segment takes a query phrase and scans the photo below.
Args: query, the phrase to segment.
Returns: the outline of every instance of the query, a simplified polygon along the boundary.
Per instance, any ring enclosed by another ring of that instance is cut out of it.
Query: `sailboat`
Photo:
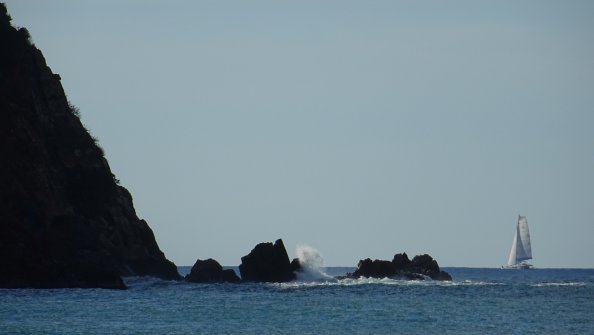
[[[502,268],[509,269],[529,269],[533,266],[524,261],[532,259],[532,254],[530,236],[527,220],[525,216],[519,215],[517,226],[509,256],[507,266],[503,266]]]

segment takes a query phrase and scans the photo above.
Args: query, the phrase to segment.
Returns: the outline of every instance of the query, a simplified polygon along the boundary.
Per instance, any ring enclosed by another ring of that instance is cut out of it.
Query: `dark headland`
[[[134,275],[149,275],[167,279],[180,279],[176,266],[165,257],[156,242],[152,231],[145,221],[137,217],[130,193],[116,181],[102,150],[78,118],[76,109],[69,105],[58,75],[51,72],[41,52],[31,43],[29,33],[25,28],[16,29],[11,24],[11,19],[4,4],[0,4],[0,276],[0,287],[86,287],[125,288],[121,276]]]
[[[119,183],[111,171],[102,149],[80,121],[77,109],[68,102],[58,74],[54,74],[47,65],[41,51],[34,46],[26,29],[13,27],[5,5],[0,5],[0,288],[125,288],[122,276],[152,276],[172,280],[182,279],[173,263],[167,259],[160,249],[148,224],[137,216],[130,193]],[[189,282],[281,282],[295,280],[302,268],[298,259],[290,260],[281,239],[271,243],[260,243],[248,254],[241,258],[240,279],[233,270],[225,269],[214,259],[198,260],[185,280]],[[389,277],[403,279],[422,279],[451,280],[450,276],[439,269],[437,262],[427,255],[417,256],[411,260],[404,254],[397,254],[393,261],[361,260],[357,270],[347,277]]]

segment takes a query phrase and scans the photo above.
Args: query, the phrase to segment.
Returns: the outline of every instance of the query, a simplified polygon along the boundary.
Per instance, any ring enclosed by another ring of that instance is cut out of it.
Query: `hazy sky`
[[[396,252],[431,253],[442,266],[497,267],[507,262],[518,214],[526,215],[530,226],[535,267],[594,267],[594,1],[378,1],[38,1],[6,0],[14,25],[26,26],[54,72],[59,73],[70,101],[81,109],[83,123],[98,137],[115,174],[132,193],[138,215],[148,221],[165,255],[179,265],[192,265],[197,258],[215,258],[225,265],[237,265],[256,243],[283,238],[292,258],[297,244],[307,244],[319,249],[328,265],[354,266],[363,257],[390,259]]]

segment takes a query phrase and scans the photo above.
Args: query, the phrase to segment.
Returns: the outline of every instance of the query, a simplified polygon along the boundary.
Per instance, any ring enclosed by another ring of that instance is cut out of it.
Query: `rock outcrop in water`
[[[197,283],[217,283],[228,282],[235,283],[240,282],[240,278],[236,274],[234,270],[230,269],[224,269],[216,260],[212,259],[202,260],[198,259],[192,268],[190,273],[185,277],[185,281]]]
[[[440,280],[451,281],[452,277],[445,271],[441,271],[436,261],[430,256],[426,254],[416,256],[410,261],[406,253],[395,255],[392,261],[382,260],[372,260],[368,258],[364,260],[359,261],[356,271],[347,275],[347,277],[356,278],[362,277],[385,278],[391,278],[415,280],[422,280],[426,278],[430,278],[434,280]]]
[[[0,269],[0,287],[10,288],[27,287],[43,288],[56,287],[88,287],[125,288],[120,276],[135,275],[148,275],[168,279],[180,279],[176,266],[166,258],[158,246],[152,231],[145,221],[137,217],[130,193],[116,181],[100,147],[79,120],[76,109],[70,106],[62,87],[59,75],[52,73],[41,52],[31,43],[28,31],[24,28],[17,29],[11,26],[11,19],[4,4],[0,4]]]
[[[270,243],[260,243],[247,255],[241,258],[242,263],[239,267],[241,277],[243,281],[260,282],[286,282],[297,279],[293,270],[286,250],[282,239],[278,239],[274,244]]]
[[[291,262],[290,264],[291,270],[292,271],[296,273],[297,272],[301,272],[303,271],[303,267],[299,259],[298,258],[294,258]]]

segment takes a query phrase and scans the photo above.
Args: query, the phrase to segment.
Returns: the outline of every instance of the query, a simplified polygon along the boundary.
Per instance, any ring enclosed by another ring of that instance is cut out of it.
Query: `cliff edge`
[[[168,279],[181,279],[175,265],[167,260],[157,244],[152,231],[145,221],[137,217],[130,193],[117,183],[102,150],[80,121],[76,109],[69,105],[58,75],[51,72],[41,52],[31,43],[28,31],[24,28],[17,29],[13,27],[5,5],[0,3],[0,287],[10,288],[25,287],[45,288],[54,287],[91,287],[124,288],[121,276],[136,275],[148,275]]]

